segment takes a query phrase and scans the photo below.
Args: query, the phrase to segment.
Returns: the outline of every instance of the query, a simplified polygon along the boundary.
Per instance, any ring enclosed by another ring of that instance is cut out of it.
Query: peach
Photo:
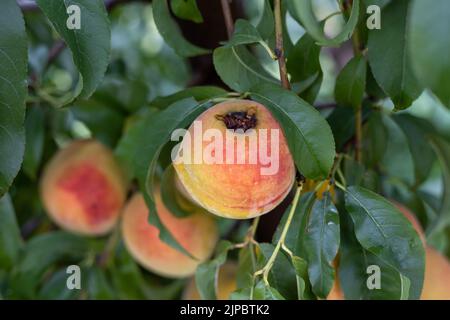
[[[135,194],[129,201],[124,210],[122,222],[122,234],[126,247],[135,260],[146,269],[162,276],[173,278],[181,278],[193,275],[199,264],[207,260],[211,255],[218,240],[218,232],[214,217],[202,211],[197,211],[185,218],[177,218],[163,205],[159,189],[155,193],[155,199],[156,209],[161,220],[174,237],[196,260],[171,247],[159,239],[159,230],[154,226],[149,224],[148,219],[149,212],[142,194]]]
[[[237,284],[236,280],[238,267],[234,262],[228,262],[219,269],[218,281],[218,285],[217,300],[228,300],[231,293],[237,290]],[[186,300],[201,300],[200,296],[198,292],[194,277],[189,282],[184,292],[183,297]]]
[[[110,149],[95,140],[76,140],[58,152],[50,161],[44,170],[40,186],[42,202],[48,214],[53,221],[62,228],[72,232],[87,235],[101,235],[110,231],[117,222],[126,197],[126,180],[115,160],[113,154]]]
[[[194,201],[210,212],[223,217],[237,219],[243,219],[252,218],[266,213],[278,206],[288,194],[295,180],[295,166],[283,132],[279,124],[265,106],[249,100],[230,100],[218,104],[201,114],[189,128],[184,137],[177,154],[173,158],[174,167],[182,184]]]

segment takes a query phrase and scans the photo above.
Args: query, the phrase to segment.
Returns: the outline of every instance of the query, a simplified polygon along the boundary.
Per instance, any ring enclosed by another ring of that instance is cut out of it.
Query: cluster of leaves
[[[426,89],[443,105],[449,107],[450,43],[448,39],[450,5],[447,0],[435,0],[432,4],[417,0],[341,0],[338,15],[333,14],[321,21],[314,14],[313,1],[282,0],[283,41],[292,90],[281,88],[278,73],[271,68],[276,58],[274,13],[271,1],[261,0],[258,21],[236,20],[232,37],[211,53],[217,75],[233,92],[211,86],[186,88],[189,75],[186,58],[211,52],[186,41],[171,13],[179,18],[202,24],[203,18],[195,0],[153,0],[151,5],[127,6],[111,13],[109,19],[102,0],[73,0],[65,2],[36,1],[41,11],[22,14],[15,0],[2,0],[0,7],[0,143],[0,298],[170,298],[178,296],[185,281],[168,281],[142,271],[120,244],[108,253],[106,263],[102,258],[112,239],[88,239],[53,230],[41,207],[37,187],[41,167],[58,147],[72,139],[94,137],[112,148],[131,179],[143,193],[149,209],[154,211],[153,181],[160,178],[164,202],[177,217],[189,214],[176,205],[170,161],[170,136],[174,129],[186,127],[201,113],[218,101],[238,96],[246,97],[266,105],[283,128],[298,171],[309,181],[318,181],[319,186],[336,183],[340,188],[335,195],[329,187],[322,195],[310,190],[289,206],[270,243],[254,243],[252,231],[243,236],[241,230],[219,245],[214,259],[203,264],[197,270],[197,286],[202,298],[216,298],[217,269],[229,259],[237,259],[239,264],[238,289],[231,297],[235,299],[307,299],[326,298],[338,277],[347,299],[418,299],[422,288],[425,262],[421,240],[409,222],[387,198],[407,204],[417,215],[426,230],[428,242],[443,252],[449,250],[450,198],[450,145],[447,136],[432,123],[407,111]],[[344,50],[352,40],[355,54],[338,74],[332,92],[332,112],[322,112],[318,107],[322,101],[326,77],[333,73],[324,67],[323,59],[330,48]],[[82,291],[65,291],[65,266],[70,263],[80,264],[85,273]],[[66,28],[68,2],[82,8],[82,29],[73,31]],[[366,285],[367,268],[377,264],[382,270],[382,290],[369,290]],[[149,222],[159,228],[162,241],[189,255],[160,221],[156,213]],[[382,26],[381,30],[367,30],[367,8],[374,4],[381,7]],[[48,59],[55,37],[65,42],[68,48],[52,62]],[[323,28],[340,17],[341,31],[333,39],[327,36]],[[294,42],[289,34],[289,23],[304,29],[303,35]],[[217,219],[223,234],[227,236],[231,221]],[[435,192],[428,187],[435,180],[443,181],[441,190]],[[258,270],[267,270],[267,277],[259,278]],[[355,136],[363,139],[354,145]],[[339,259],[338,273],[334,267]]]

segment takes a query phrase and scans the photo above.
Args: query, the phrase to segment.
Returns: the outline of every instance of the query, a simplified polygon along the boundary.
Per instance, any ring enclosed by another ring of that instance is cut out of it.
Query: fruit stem
[[[263,280],[266,285],[269,285],[268,277],[271,269],[281,248],[286,248],[285,244],[285,240],[291,223],[298,204],[303,187],[303,181],[301,181],[298,186],[292,204],[288,217],[284,226],[279,240],[271,256],[265,266],[260,270],[255,273],[254,276],[255,277],[262,274],[263,276]]]
[[[281,9],[281,0],[274,0],[274,10],[275,30],[276,44],[275,53],[277,57],[278,62],[281,81],[282,85],[285,89],[290,90],[291,87],[288,78],[287,70],[286,65],[286,60],[284,55],[283,36],[282,20]]]

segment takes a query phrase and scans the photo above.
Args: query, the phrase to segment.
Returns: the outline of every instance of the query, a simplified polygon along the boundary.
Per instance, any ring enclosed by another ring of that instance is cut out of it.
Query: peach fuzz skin
[[[158,192],[155,196],[156,209],[161,220],[179,243],[197,260],[193,259],[171,247],[159,239],[159,230],[154,226],[149,224],[148,219],[149,212],[142,194],[135,194],[125,207],[122,220],[122,233],[125,244],[128,250],[138,263],[148,270],[162,276],[173,278],[181,278],[193,275],[198,265],[210,257],[218,240],[218,231],[213,217],[201,211],[194,213],[184,218],[178,218],[174,216],[166,209]]]
[[[414,215],[405,207],[397,203],[393,203],[411,223],[421,238],[425,247],[425,251],[426,257],[424,281],[423,288],[421,296],[421,300],[450,300],[450,263],[447,258],[431,247],[426,245],[424,231]],[[339,280],[335,280],[334,285],[327,299],[330,300],[343,300],[344,296],[339,284]]]
[[[102,235],[108,233],[117,222],[126,198],[126,181],[122,172],[117,164],[111,151],[105,146],[95,140],[79,140],[70,143],[67,147],[61,150],[53,157],[44,170],[40,186],[40,191],[43,204],[50,218],[59,226],[68,231],[84,235]]]
[[[234,112],[253,112],[257,120],[255,130],[258,135],[258,129],[267,129],[267,148],[270,155],[270,137],[272,128],[279,130],[279,169],[275,175],[261,175],[261,168],[268,167],[258,160],[256,164],[248,164],[249,154],[253,154],[254,150],[249,150],[249,143],[247,138],[245,153],[246,164],[227,164],[225,160],[219,164],[190,164],[174,161],[174,167],[182,184],[194,201],[210,212],[223,217],[237,219],[246,219],[259,216],[272,210],[287,196],[295,180],[295,166],[283,132],[279,124],[265,106],[249,100],[232,100],[215,105],[206,111],[195,120],[201,121],[203,133],[208,129],[216,129],[221,132],[224,142],[228,130],[223,120],[216,118]],[[223,150],[213,150],[221,153],[226,160],[226,143],[223,143]],[[212,141],[203,141],[203,151],[208,147]],[[189,129],[190,135],[194,138],[194,129],[192,124]],[[233,136],[243,135],[242,133],[234,132]],[[233,159],[237,159],[237,147]]]
[[[228,300],[230,296],[237,288],[237,284],[236,280],[238,268],[237,264],[233,262],[228,262],[219,269],[217,295],[217,300]],[[195,279],[193,277],[189,282],[184,292],[183,297],[184,300],[202,300],[196,287]]]

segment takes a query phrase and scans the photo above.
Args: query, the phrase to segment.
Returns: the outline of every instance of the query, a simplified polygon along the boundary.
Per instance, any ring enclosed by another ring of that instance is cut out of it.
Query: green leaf
[[[161,35],[169,46],[174,49],[176,53],[183,57],[191,57],[199,55],[207,54],[209,50],[196,46],[187,41],[183,36],[176,22],[172,19],[167,2],[167,0],[155,0],[152,2],[153,14],[154,20],[157,28]]]
[[[256,263],[253,259],[257,260],[254,252],[254,248],[249,246],[245,246],[245,247],[239,250],[238,265],[238,269],[236,277],[237,288],[247,288],[252,286],[253,280],[253,274],[256,270]],[[252,251],[253,249],[253,258],[252,255]]]
[[[264,41],[256,28],[249,21],[242,19],[238,19],[235,23],[234,32],[230,40],[228,41],[227,46],[235,46],[247,44],[259,43],[263,45],[266,45]]]
[[[262,280],[257,283],[254,289],[253,298],[255,300],[285,300],[285,298],[274,288],[270,286],[267,286]]]
[[[271,5],[269,0],[264,0],[264,9],[261,18],[256,27],[258,31],[261,36],[265,41],[269,40],[273,38],[275,33],[275,26],[274,15],[272,10]]]
[[[408,0],[399,0],[390,2],[382,11],[383,25],[388,27],[384,27],[379,30],[370,30],[369,35],[368,47],[369,49],[369,61],[374,77],[379,85],[389,96],[392,100],[397,110],[406,109],[418,98],[422,90],[413,73],[409,48],[408,27],[408,13],[412,2]]]
[[[316,199],[315,192],[308,192],[301,195],[299,202],[297,206],[290,226],[286,236],[285,243],[288,248],[292,251],[294,255],[306,259],[306,251],[304,247],[303,238],[304,240],[307,230],[308,220],[313,206]],[[292,204],[285,211],[279,224],[278,225],[273,237],[272,242],[274,245],[278,242],[290,211]]]
[[[383,113],[375,111],[371,113],[369,119],[364,127],[363,132],[363,136],[364,138],[362,147],[364,163],[369,167],[374,167],[378,165],[383,158],[387,148],[388,132],[384,125],[383,118]]]
[[[249,51],[245,46],[229,47],[226,46],[215,49],[213,55],[213,60],[216,71],[224,83],[232,89],[239,92],[244,92],[250,89],[252,86],[263,83],[270,83],[277,84],[280,82],[271,75],[261,66],[257,60]]]
[[[292,256],[291,259],[292,264],[293,264],[296,275],[297,286],[298,298],[300,300],[304,300],[306,299],[305,292],[306,288],[310,286],[310,284],[308,280],[308,266],[307,262],[303,259],[297,256]]]
[[[304,241],[308,264],[308,270],[309,278],[311,282],[313,291],[318,297],[325,298],[327,297],[333,285],[334,279],[334,270],[332,263],[338,251],[340,239],[339,236],[339,216],[336,208],[332,202],[331,194],[327,191],[321,200],[317,200],[313,205]]]
[[[321,71],[321,67],[319,59],[321,47],[317,45],[312,37],[305,33],[298,41],[288,54],[287,59],[287,67],[288,71],[291,76],[291,81],[294,82],[304,81],[314,76],[317,76]]]
[[[271,270],[269,274],[269,282],[273,288],[275,288],[284,298],[289,299],[298,299],[297,284],[297,278],[296,271],[293,266],[289,259],[283,252],[279,252],[276,258]],[[263,262],[267,263],[273,252],[275,248],[274,245],[266,243],[261,243],[260,246],[261,252],[264,259]]]
[[[24,129],[25,107],[25,100],[27,93],[27,39],[24,21],[20,10],[15,0],[5,0],[0,2],[0,59],[1,63],[0,68],[0,197],[6,193],[17,174],[20,168],[23,158],[25,147],[25,133]]]
[[[113,290],[105,275],[104,271],[97,267],[93,267],[85,271],[82,273],[87,273],[86,278],[86,282],[84,286],[87,291],[89,299],[96,300],[109,300],[114,299],[115,295]]]
[[[132,299],[141,300],[151,298],[146,293],[146,283],[141,270],[124,246],[123,242],[121,242],[116,250],[113,262],[108,271],[109,276],[116,291],[117,297],[119,299]]]
[[[305,177],[315,180],[325,179],[328,175],[333,163],[335,155],[335,145],[331,130],[327,122],[316,109],[304,101],[292,92],[277,86],[271,85],[260,85],[253,88],[250,94],[252,99],[266,106],[280,123],[283,128],[292,155],[293,155],[296,166]]]
[[[189,208],[183,207],[179,205],[181,195],[180,195],[176,185],[176,174],[175,170],[171,164],[165,170],[161,179],[160,185],[161,191],[161,197],[164,204],[167,209],[175,216],[179,218],[187,217],[188,216],[195,211],[193,205]]]
[[[338,271],[340,283],[346,299],[353,300],[397,300],[403,298],[409,291],[405,286],[405,278],[399,272],[372,253],[363,248],[358,241],[355,235],[353,223],[347,212],[341,210],[341,241],[339,265]],[[379,266],[380,275],[380,289],[375,288],[369,289],[368,285],[369,277],[374,274],[368,268],[371,266]]]
[[[432,221],[430,225],[427,229],[427,239],[432,237],[440,232],[444,231],[450,224],[450,144],[442,138],[435,136],[433,136],[431,140],[433,146],[436,151],[441,167],[443,174],[443,192],[442,199],[439,205],[437,217]]]
[[[19,256],[20,251],[23,245],[13,205],[11,200],[8,194],[6,194],[0,198],[0,269],[8,270],[15,266]]]
[[[430,142],[429,137],[430,133],[433,132],[433,128],[425,120],[417,118],[408,114],[402,114],[391,117],[403,131],[408,142],[408,146],[413,159],[415,178],[415,184],[419,185],[425,181],[429,176],[433,166],[436,161],[436,155]]]
[[[340,44],[350,39],[358,22],[360,7],[360,0],[354,0],[350,17],[340,33],[334,39],[328,39],[325,35],[322,25],[315,17],[312,4],[312,0],[288,0],[288,7],[289,11],[293,17],[295,19],[303,26],[308,34],[317,41],[318,45],[336,47]]]
[[[219,268],[225,263],[228,255],[229,250],[232,249],[233,245],[230,241],[221,241],[218,246],[216,255],[214,259],[210,261],[203,263],[197,267],[196,273],[195,275],[196,285],[201,298],[201,299],[206,300],[215,300],[217,296],[217,288]]]
[[[80,74],[80,82],[72,97],[66,103],[70,102],[79,95],[82,98],[88,98],[95,90],[103,78],[109,63],[110,53],[110,28],[107,14],[103,0],[71,0],[57,1],[37,0],[36,2],[66,43],[71,50],[74,62],[78,69]],[[80,9],[80,29],[68,29],[67,23],[69,16],[67,9],[70,5],[77,5]]]
[[[40,105],[35,105],[28,109],[27,112],[25,124],[26,132],[26,145],[23,163],[23,169],[26,174],[32,179],[36,179],[36,174],[41,162],[43,154],[44,143],[45,135],[45,114],[43,110]]]
[[[53,273],[49,279],[44,283],[42,287],[39,291],[38,298],[45,300],[68,300],[77,299],[80,294],[80,290],[69,290],[67,287],[67,283],[68,275],[65,268],[63,268]]]
[[[332,112],[327,118],[327,121],[332,129],[334,138],[336,142],[336,147],[337,151],[341,151],[347,142],[354,136],[355,132],[355,112],[350,108],[335,108]],[[363,120],[367,119],[367,117],[372,113],[372,109],[367,107],[363,105]]]
[[[450,82],[450,61],[448,57],[450,56],[450,40],[448,34],[448,30],[450,30],[450,21],[448,17],[450,10],[450,3],[446,0],[437,0],[430,4],[425,1],[411,0],[410,25],[409,34],[410,40],[410,44],[409,48],[414,70],[418,78],[423,85],[431,89],[441,101],[445,105],[450,109],[450,92],[447,87]]]
[[[198,86],[194,87],[190,87],[183,90],[175,93],[168,96],[158,97],[151,101],[150,105],[159,109],[163,109],[176,102],[183,99],[191,97],[200,102],[213,98],[225,96],[227,93],[227,91],[219,87],[211,86]]]
[[[384,198],[369,190],[359,187],[348,187],[345,197],[346,208],[352,219],[355,227],[355,233],[358,240],[362,247],[375,255],[391,267],[395,269],[403,276],[408,278],[411,282],[411,289],[409,295],[409,299],[420,299],[424,276],[425,258],[423,245],[417,233],[409,222],[397,208]]]
[[[170,0],[171,7],[174,14],[179,18],[192,21],[196,23],[201,23],[203,22],[203,18],[197,4],[196,0]]]
[[[34,237],[26,244],[23,255],[19,261],[13,274],[11,286],[15,288],[15,293],[24,298],[31,298],[35,297],[37,287],[40,281],[42,276],[49,266],[62,259],[67,259],[70,261],[77,262],[89,251],[89,241],[84,238],[60,231],[48,233]]]
[[[363,98],[366,86],[366,81],[367,63],[365,57],[361,55],[357,55],[349,61],[337,77],[335,91],[335,98],[337,103],[341,106],[347,106],[352,107],[355,109],[361,108]]]
[[[118,159],[130,177],[130,178],[137,177],[137,171],[135,166],[136,156],[137,156],[141,146],[144,143],[143,138],[145,137],[145,133],[150,127],[154,117],[156,116],[157,110],[148,108],[143,110],[142,114],[139,114],[139,117],[131,126],[122,136],[117,145],[115,150],[115,154]]]

